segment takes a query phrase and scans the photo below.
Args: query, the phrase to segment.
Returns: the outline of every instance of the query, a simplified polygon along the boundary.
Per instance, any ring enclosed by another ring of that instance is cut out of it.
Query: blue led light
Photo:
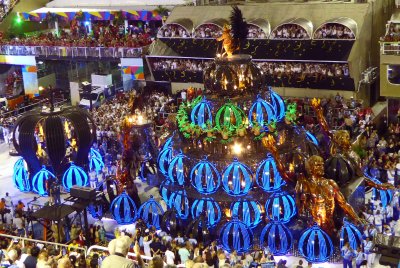
[[[214,193],[219,189],[221,182],[220,174],[215,166],[211,162],[207,161],[207,157],[205,157],[193,167],[190,174],[191,182],[193,186],[199,193],[206,194],[210,194]]]
[[[260,248],[268,247],[272,254],[279,256],[286,255],[292,247],[293,243],[293,238],[290,230],[285,225],[280,222],[269,222],[263,229],[261,233],[260,240]]]
[[[266,214],[267,218],[273,221],[279,221],[285,223],[289,221],[292,217],[296,215],[296,206],[294,198],[288,193],[283,191],[279,191],[272,194],[268,199],[265,206],[266,210]]]
[[[29,176],[24,163],[24,159],[21,157],[15,162],[13,170],[13,178],[14,186],[18,188],[20,191],[25,192],[29,192],[31,189],[30,181],[29,180]]]
[[[249,227],[251,228],[255,228],[261,221],[261,206],[258,202],[254,201],[240,200],[231,204],[231,208],[230,209],[232,214],[232,218],[236,218],[244,223]]]
[[[204,96],[203,98],[199,103],[195,105],[191,112],[191,123],[192,123],[201,127],[205,130],[207,121],[211,122],[212,125],[212,120],[213,116],[211,111],[211,107],[209,103]]]
[[[211,227],[217,224],[221,219],[221,211],[220,207],[216,201],[213,200],[215,199],[209,198],[203,198],[205,199],[196,200],[193,202],[191,212],[193,220],[201,216],[202,214],[205,215],[205,219],[207,222],[207,227]]]
[[[88,182],[88,177],[86,173],[81,167],[77,166],[76,166],[72,161],[70,166],[64,173],[62,181],[64,187],[67,192],[69,192],[71,187],[75,185],[80,186],[87,186]]]
[[[243,253],[248,251],[251,249],[253,240],[253,234],[250,228],[245,224],[237,219],[233,219],[225,224],[221,229],[220,234],[220,241],[222,246],[226,251],[231,252],[236,251],[239,253]]]
[[[94,168],[98,174],[101,171],[104,166],[104,162],[103,162],[102,158],[95,157],[95,155],[92,156],[94,157],[90,157],[89,162],[89,169],[92,170]]]
[[[343,221],[343,225],[340,231],[340,249],[344,246],[345,242],[349,242],[350,246],[354,250],[358,248],[358,246],[361,246],[362,240],[362,235],[361,233],[355,225],[351,223],[344,216]],[[343,256],[343,251],[342,254]]]
[[[253,175],[249,167],[239,162],[237,158],[234,158],[233,162],[225,168],[222,177],[222,182],[224,190],[231,196],[242,196],[247,194],[250,190],[252,186],[252,177]]]
[[[97,205],[91,204],[87,207],[89,212],[93,218],[100,219],[102,218],[103,214],[103,206],[100,204],[95,204]]]
[[[157,160],[158,167],[160,171],[163,175],[167,177],[168,175],[168,168],[171,161],[173,157],[173,150],[172,146],[168,146],[168,147],[162,150],[159,154]]]
[[[317,146],[319,146],[319,143],[315,136],[310,132],[304,129],[304,126],[303,128],[305,131],[307,140],[308,140],[313,143]]]
[[[166,203],[168,204],[171,193],[171,191],[167,187],[173,183],[169,180],[167,179],[160,184],[159,191],[161,196],[165,202]]]
[[[180,153],[172,159],[169,165],[168,170],[168,177],[172,182],[177,183],[181,186],[185,184],[186,175],[186,164],[185,164],[187,157],[182,153]]]
[[[275,113],[274,109],[271,104],[262,99],[260,95],[258,95],[256,100],[251,107],[249,111],[248,117],[249,125],[252,127],[255,120],[260,126],[264,126],[266,123],[270,123],[276,119]]]
[[[97,158],[102,160],[102,157],[99,151],[93,148],[91,148],[90,151],[90,153],[89,157],[92,158]]]
[[[274,159],[271,155],[272,154],[267,154],[267,156],[259,165],[256,172],[256,176],[255,179],[259,187],[261,187],[264,191],[269,192],[278,191],[281,187],[281,186],[285,184],[285,182],[282,178],[277,168],[276,163]]]
[[[331,240],[328,234],[321,229],[316,223],[313,226],[305,230],[301,236],[299,242],[299,253],[308,261],[313,263],[317,263],[326,262],[333,253],[334,248]]]
[[[270,92],[271,103],[273,108],[275,112],[275,117],[278,122],[282,121],[285,116],[286,111],[286,107],[283,98],[278,94],[270,87],[268,87]]]
[[[174,208],[176,210],[177,214],[180,219],[187,219],[189,215],[190,210],[189,206],[189,202],[187,194],[185,190],[177,190],[177,191],[171,193],[168,203],[168,207],[170,208]]]
[[[117,223],[122,225],[131,224],[135,221],[137,209],[135,204],[133,200],[127,195],[125,191],[124,190],[121,194],[114,199],[110,206],[110,210],[113,216],[113,217],[117,222]]]
[[[55,179],[55,175],[48,171],[45,166],[42,166],[42,169],[37,173],[35,175],[32,180],[33,191],[36,193],[37,193],[42,196],[47,196],[48,194],[48,189],[46,189],[46,181],[51,178]]]
[[[139,209],[137,217],[138,218],[142,219],[146,224],[148,228],[152,227],[153,225],[158,231],[161,227],[160,226],[160,220],[164,213],[164,212],[161,206],[153,197],[154,196],[150,196],[150,199],[144,203],[143,203]]]

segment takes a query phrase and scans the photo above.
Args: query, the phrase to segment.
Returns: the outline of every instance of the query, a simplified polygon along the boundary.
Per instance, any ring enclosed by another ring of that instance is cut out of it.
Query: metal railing
[[[48,101],[47,99],[43,99],[39,101],[39,102],[27,105],[23,107],[19,108],[17,108],[8,112],[3,113],[1,116],[4,118],[8,118],[14,116],[19,116],[26,112],[41,106],[44,104],[48,103]],[[54,106],[57,107],[61,106],[67,103],[69,101],[65,99],[54,103]]]
[[[148,46],[144,47],[135,48],[121,47],[77,47],[55,46],[38,46],[4,45],[0,47],[0,54],[5,55],[22,55],[26,56],[47,57],[56,57],[60,58],[64,57],[95,58],[113,58],[136,57],[141,57],[147,50]]]
[[[109,251],[107,247],[106,247],[95,245],[88,247],[86,254],[87,253],[88,257],[92,251],[102,251],[107,252]],[[151,259],[152,261],[152,257],[149,257],[144,255],[140,255],[142,259],[145,263],[148,263]],[[128,257],[134,258],[136,261],[136,254],[132,252],[128,252]]]
[[[35,243],[39,243],[45,245],[50,245],[54,246],[58,249],[59,247],[68,249],[69,245],[68,244],[64,244],[46,241],[39,240],[22,237],[9,235],[5,234],[0,234],[0,237],[3,237],[15,240],[21,240],[24,242],[26,241]],[[86,249],[87,248],[77,247],[72,247],[75,249],[84,252],[85,257],[87,256],[88,252]]]
[[[400,42],[381,42],[381,53],[384,55],[400,55]]]

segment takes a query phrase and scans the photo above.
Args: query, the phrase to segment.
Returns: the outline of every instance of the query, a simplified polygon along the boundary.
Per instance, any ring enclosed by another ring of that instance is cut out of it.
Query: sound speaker
[[[95,200],[96,196],[96,192],[95,189],[88,187],[73,186],[72,188],[71,186],[70,193],[71,197],[73,197],[86,200]]]

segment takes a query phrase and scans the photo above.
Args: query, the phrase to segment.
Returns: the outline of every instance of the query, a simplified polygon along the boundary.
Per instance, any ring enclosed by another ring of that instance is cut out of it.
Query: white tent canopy
[[[54,0],[47,4],[46,3],[46,7],[51,8],[88,8],[107,9],[114,10],[131,8],[136,9],[139,7],[153,6],[156,7],[160,5],[169,7],[177,5],[184,5],[189,2],[186,0],[117,0],[119,1],[111,0]]]

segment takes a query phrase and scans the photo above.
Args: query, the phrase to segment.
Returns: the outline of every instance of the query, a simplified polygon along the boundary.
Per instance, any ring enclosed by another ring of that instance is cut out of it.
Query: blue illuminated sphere
[[[211,122],[212,125],[212,121],[213,117],[211,110],[211,107],[209,103],[204,96],[203,98],[199,103],[194,106],[191,112],[191,123],[201,127],[201,128],[205,129],[207,121]]]
[[[286,255],[292,247],[293,243],[293,238],[290,230],[285,225],[280,222],[269,222],[263,229],[261,233],[260,240],[260,248],[268,247],[272,254],[277,256]]]
[[[172,159],[169,165],[168,170],[168,178],[173,182],[178,184],[182,186],[183,185],[185,184],[186,176],[187,163],[186,162],[188,158],[182,153],[180,153]]]
[[[269,87],[270,94],[271,104],[273,108],[275,113],[275,117],[278,122],[282,121],[285,116],[286,112],[286,106],[282,97],[274,91],[273,91],[271,87]]]
[[[48,190],[46,187],[46,181],[50,179],[51,178],[55,179],[55,175],[48,171],[44,165],[41,170],[37,173],[35,175],[32,180],[33,191],[36,193],[37,193],[42,196],[47,196],[48,194]]]
[[[346,242],[349,242],[351,248],[353,249],[357,249],[362,243],[362,235],[359,229],[353,224],[348,221],[347,218],[343,218],[343,225],[341,229],[340,230],[340,249],[343,247]],[[343,256],[343,251],[342,254]]]
[[[305,230],[301,236],[298,244],[299,252],[306,260],[313,263],[317,263],[326,262],[333,253],[334,249],[331,239],[328,234],[321,229],[316,223],[313,226]]]
[[[173,183],[169,180],[167,179],[160,184],[159,191],[161,196],[165,202],[166,203],[168,204],[171,193],[171,191],[167,187]]]
[[[267,192],[271,192],[279,190],[281,186],[285,184],[285,182],[282,178],[277,168],[276,163],[274,159],[271,154],[267,154],[267,156],[258,166],[255,179],[259,187],[263,189],[263,190]]]
[[[224,169],[222,177],[222,182],[223,188],[229,195],[234,196],[242,196],[247,194],[250,190],[252,186],[252,179],[253,175],[249,167],[244,164],[240,163],[237,158],[234,158],[233,162]]]
[[[102,170],[104,166],[104,162],[103,162],[102,158],[92,157],[90,157],[89,162],[89,168],[90,170],[95,169],[98,174],[101,170]]]
[[[253,234],[250,228],[245,224],[237,219],[233,219],[225,224],[221,229],[220,234],[220,241],[222,246],[226,251],[231,252],[236,251],[239,253],[243,253],[249,251],[252,247],[253,238]]]
[[[76,185],[77,186],[87,186],[88,182],[88,177],[86,173],[81,167],[77,166],[76,166],[72,161],[70,166],[64,173],[62,181],[64,187],[67,192],[69,192],[71,187]]]
[[[285,223],[291,220],[296,214],[296,206],[294,198],[288,193],[283,191],[279,191],[272,194],[268,199],[265,206],[266,210],[266,217],[272,221],[277,221]]]
[[[263,126],[272,122],[276,120],[276,114],[272,105],[263,99],[262,99],[260,95],[258,95],[256,100],[251,107],[249,111],[248,117],[249,125],[252,126],[254,121],[258,123],[258,125]]]
[[[161,145],[160,153],[163,150],[173,146],[173,135],[167,139],[166,140],[162,146]]]
[[[89,156],[91,157],[89,158],[97,158],[102,160],[102,156],[101,156],[100,152],[92,147],[90,150]]]
[[[129,197],[125,191],[124,191],[114,199],[110,206],[110,210],[113,216],[113,217],[117,222],[117,223],[122,225],[131,224],[135,221],[137,209],[135,204],[131,197]]]
[[[204,194],[210,194],[214,193],[219,189],[221,182],[220,174],[215,166],[211,162],[207,161],[206,157],[196,164],[192,169],[190,174],[191,182],[193,186],[199,193]]]
[[[160,152],[157,159],[158,168],[161,173],[165,176],[167,177],[168,175],[168,168],[171,161],[173,157],[173,150],[172,146],[168,146],[168,147],[160,151]]]
[[[14,186],[18,188],[21,192],[29,192],[31,189],[30,181],[29,180],[29,176],[24,163],[24,159],[21,157],[15,162],[13,170],[13,180]]]
[[[161,206],[153,197],[154,196],[150,196],[150,199],[144,203],[143,203],[139,209],[137,217],[138,218],[142,219],[146,224],[148,228],[152,227],[153,225],[158,231],[161,227],[160,226],[160,220],[164,213],[164,212]]]
[[[173,208],[176,210],[177,214],[180,219],[187,219],[190,213],[189,202],[187,194],[185,190],[178,190],[171,193],[168,203],[167,202],[169,208]]]
[[[261,206],[258,202],[254,201],[243,200],[239,200],[231,204],[231,208],[230,209],[232,214],[232,218],[236,218],[246,224],[249,228],[254,228],[260,223],[262,219],[261,210]]]
[[[207,226],[211,227],[217,224],[221,219],[221,211],[220,207],[216,201],[213,200],[215,199],[209,198],[203,198],[205,199],[196,200],[193,202],[191,211],[192,217],[194,220],[202,215],[204,215],[207,223]]]

